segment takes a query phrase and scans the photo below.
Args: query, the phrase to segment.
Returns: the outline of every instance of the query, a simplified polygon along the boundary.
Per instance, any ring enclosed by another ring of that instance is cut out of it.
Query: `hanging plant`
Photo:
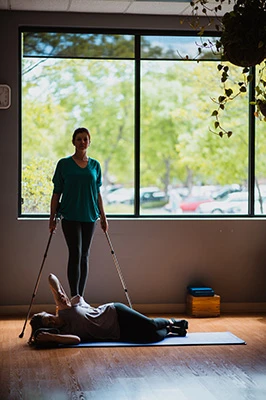
[[[265,118],[266,116],[266,98],[264,101],[259,99],[257,101],[258,108],[257,115],[258,115],[260,111],[261,113]]]
[[[255,101],[252,101],[251,104],[256,106],[255,116],[262,120],[266,121],[266,60],[265,60],[258,72],[258,82],[255,88],[256,93],[255,96],[256,97]]]
[[[250,67],[260,64],[266,57],[266,0],[237,0],[234,6],[233,11],[225,13],[222,19],[222,34],[218,46],[222,46],[223,50],[223,58],[235,65],[242,67]]]
[[[212,115],[215,119],[213,132],[222,137],[226,134],[229,138],[232,134],[232,130],[226,130],[222,125],[220,121],[220,114],[230,102],[240,95],[247,92],[248,85],[254,78],[251,73],[250,68],[262,63],[262,67],[259,72],[259,76],[255,88],[255,99],[250,103],[256,106],[255,116],[266,120],[266,84],[263,75],[266,65],[263,61],[266,57],[266,0],[233,0],[234,5],[232,11],[225,13],[223,17],[217,17],[217,13],[222,11],[225,0],[216,0],[216,5],[212,8],[208,7],[209,0],[199,0],[190,2],[192,9],[192,19],[190,19],[190,26],[194,29],[198,30],[199,35],[203,35],[207,27],[214,24],[214,19],[207,16],[210,11],[215,14],[215,29],[221,33],[221,37],[215,42],[215,51],[221,54],[221,62],[218,66],[218,70],[221,74],[221,82],[223,86],[223,93],[216,99],[212,99],[217,105],[216,109],[212,111]],[[224,61],[228,61],[232,64],[242,68],[237,91],[235,92],[229,84],[230,68]],[[203,26],[199,25],[201,20],[199,16],[199,11],[208,18],[207,23]]]

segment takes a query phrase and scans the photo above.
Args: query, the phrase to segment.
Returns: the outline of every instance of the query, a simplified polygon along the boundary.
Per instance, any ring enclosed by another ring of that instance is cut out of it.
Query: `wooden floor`
[[[226,315],[216,318],[206,318],[202,319],[188,318],[190,332],[209,331],[229,331],[246,341],[247,345],[169,347],[107,348],[80,348],[37,350],[31,349],[27,344],[30,330],[28,325],[23,339],[18,338],[25,320],[19,319],[2,319],[0,323],[1,361],[0,400],[64,400],[68,399],[119,400],[231,400],[266,400],[266,315],[252,315],[230,316]]]

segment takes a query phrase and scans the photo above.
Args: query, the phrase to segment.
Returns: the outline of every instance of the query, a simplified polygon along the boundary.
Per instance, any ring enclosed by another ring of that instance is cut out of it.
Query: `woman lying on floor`
[[[76,304],[72,306],[70,301],[58,279],[54,274],[50,274],[48,279],[55,301],[57,310],[56,315],[49,314],[45,312],[39,313],[34,315],[31,320],[32,333],[28,343],[34,345],[77,344],[81,342],[98,341],[118,341],[140,343],[149,343],[161,341],[170,333],[180,336],[186,336],[186,331],[189,323],[185,320],[181,320],[158,318],[151,319],[121,303],[110,303],[102,305],[97,308],[92,307],[85,303]]]

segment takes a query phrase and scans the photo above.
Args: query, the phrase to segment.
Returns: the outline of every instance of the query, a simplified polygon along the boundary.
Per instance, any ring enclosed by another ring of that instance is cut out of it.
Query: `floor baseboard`
[[[186,304],[133,304],[133,307],[135,310],[145,314],[182,314],[186,313]],[[262,313],[266,312],[266,303],[221,303],[221,313]],[[25,317],[28,312],[29,306],[23,305],[19,305],[17,306],[14,305],[10,306],[0,306],[0,316],[7,316]],[[34,304],[31,310],[31,314],[37,313],[43,311],[55,313],[55,304]],[[97,306],[96,304],[91,306]]]

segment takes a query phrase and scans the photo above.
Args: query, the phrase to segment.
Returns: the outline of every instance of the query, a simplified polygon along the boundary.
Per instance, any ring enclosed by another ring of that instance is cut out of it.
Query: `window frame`
[[[19,163],[18,174],[18,217],[21,219],[29,219],[48,218],[50,214],[32,214],[22,213],[22,112],[22,59],[23,55],[22,42],[22,36],[23,32],[44,32],[67,33],[108,34],[134,35],[135,41],[135,58],[123,58],[123,60],[134,60],[135,66],[135,85],[134,136],[134,190],[135,194],[134,199],[134,210],[133,214],[107,214],[108,219],[161,219],[165,220],[170,219],[235,219],[260,218],[266,217],[266,215],[255,215],[255,203],[255,128],[255,106],[249,103],[248,120],[248,172],[247,176],[248,184],[248,214],[234,214],[230,215],[226,214],[218,215],[206,214],[202,215],[198,214],[190,214],[186,215],[182,214],[140,214],[140,162],[141,128],[140,124],[141,118],[141,62],[146,60],[163,61],[178,61],[177,59],[165,58],[153,58],[141,57],[141,36],[174,36],[178,37],[182,36],[195,36],[194,32],[187,30],[182,31],[170,30],[158,30],[104,29],[96,28],[92,29],[82,28],[66,28],[46,27],[20,26],[19,31],[19,109],[19,152],[18,159]],[[252,81],[249,85],[249,102],[253,98],[255,90],[255,67],[251,67],[251,72],[254,77]],[[205,31],[204,36],[209,37],[219,37],[219,33],[215,31]],[[98,59],[95,57],[85,57],[88,59]],[[110,60],[120,59],[108,57]],[[205,61],[216,61],[212,59]]]

